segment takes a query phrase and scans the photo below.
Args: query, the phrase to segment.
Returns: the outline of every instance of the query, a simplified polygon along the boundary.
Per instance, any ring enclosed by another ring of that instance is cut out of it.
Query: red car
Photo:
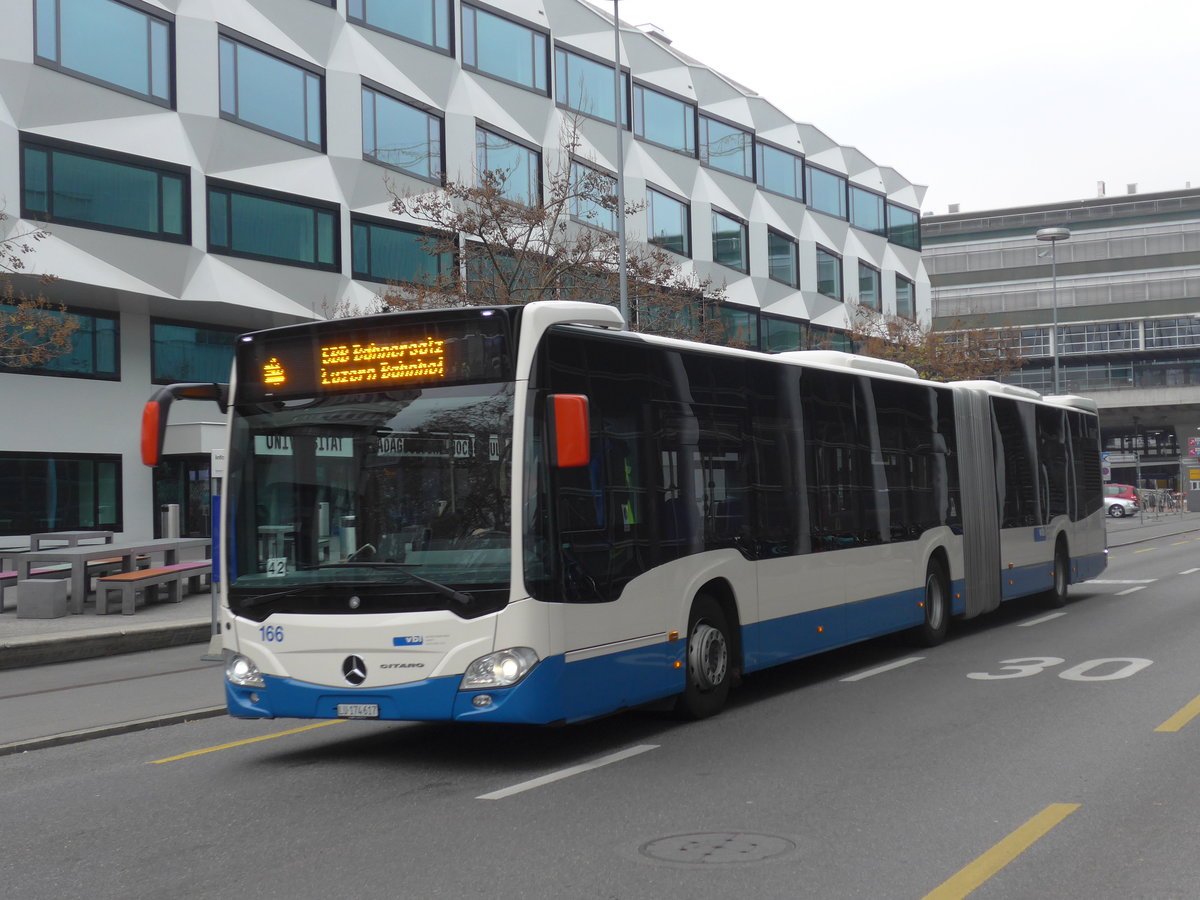
[[[1132,485],[1111,483],[1103,486],[1106,510],[1109,515],[1117,518],[1137,513],[1139,509],[1137,493]]]

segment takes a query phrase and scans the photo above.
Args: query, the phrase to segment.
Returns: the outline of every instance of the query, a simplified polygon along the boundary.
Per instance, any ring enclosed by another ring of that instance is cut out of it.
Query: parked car
[[[1133,486],[1124,484],[1106,484],[1103,489],[1105,501],[1105,507],[1108,515],[1118,518],[1137,513],[1140,509],[1136,490]]]

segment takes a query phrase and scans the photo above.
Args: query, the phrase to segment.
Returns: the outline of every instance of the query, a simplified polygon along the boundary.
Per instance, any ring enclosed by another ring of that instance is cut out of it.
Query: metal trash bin
[[[17,618],[34,618],[43,619],[63,617],[67,615],[67,604],[69,580],[63,579],[30,579],[20,583],[17,587]]]

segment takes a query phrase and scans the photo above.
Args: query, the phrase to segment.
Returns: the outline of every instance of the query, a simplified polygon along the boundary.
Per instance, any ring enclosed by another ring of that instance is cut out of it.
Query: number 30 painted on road
[[[1151,665],[1152,660],[1141,658],[1118,658],[1091,659],[1059,672],[1058,677],[1068,680],[1085,682],[1118,680],[1132,676]],[[1054,657],[1029,657],[1001,661],[1002,671],[998,673],[980,672],[968,673],[967,678],[979,680],[998,680],[1030,677],[1041,673],[1050,668],[1064,663],[1065,659]],[[1110,672],[1096,675],[1088,674],[1093,670],[1103,666],[1116,666]]]

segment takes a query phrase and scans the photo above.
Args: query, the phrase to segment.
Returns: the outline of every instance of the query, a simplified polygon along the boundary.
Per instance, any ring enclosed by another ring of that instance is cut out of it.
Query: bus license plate
[[[336,709],[336,713],[339,718],[350,718],[354,719],[375,718],[379,718],[379,708],[378,704],[362,704],[338,703]]]

